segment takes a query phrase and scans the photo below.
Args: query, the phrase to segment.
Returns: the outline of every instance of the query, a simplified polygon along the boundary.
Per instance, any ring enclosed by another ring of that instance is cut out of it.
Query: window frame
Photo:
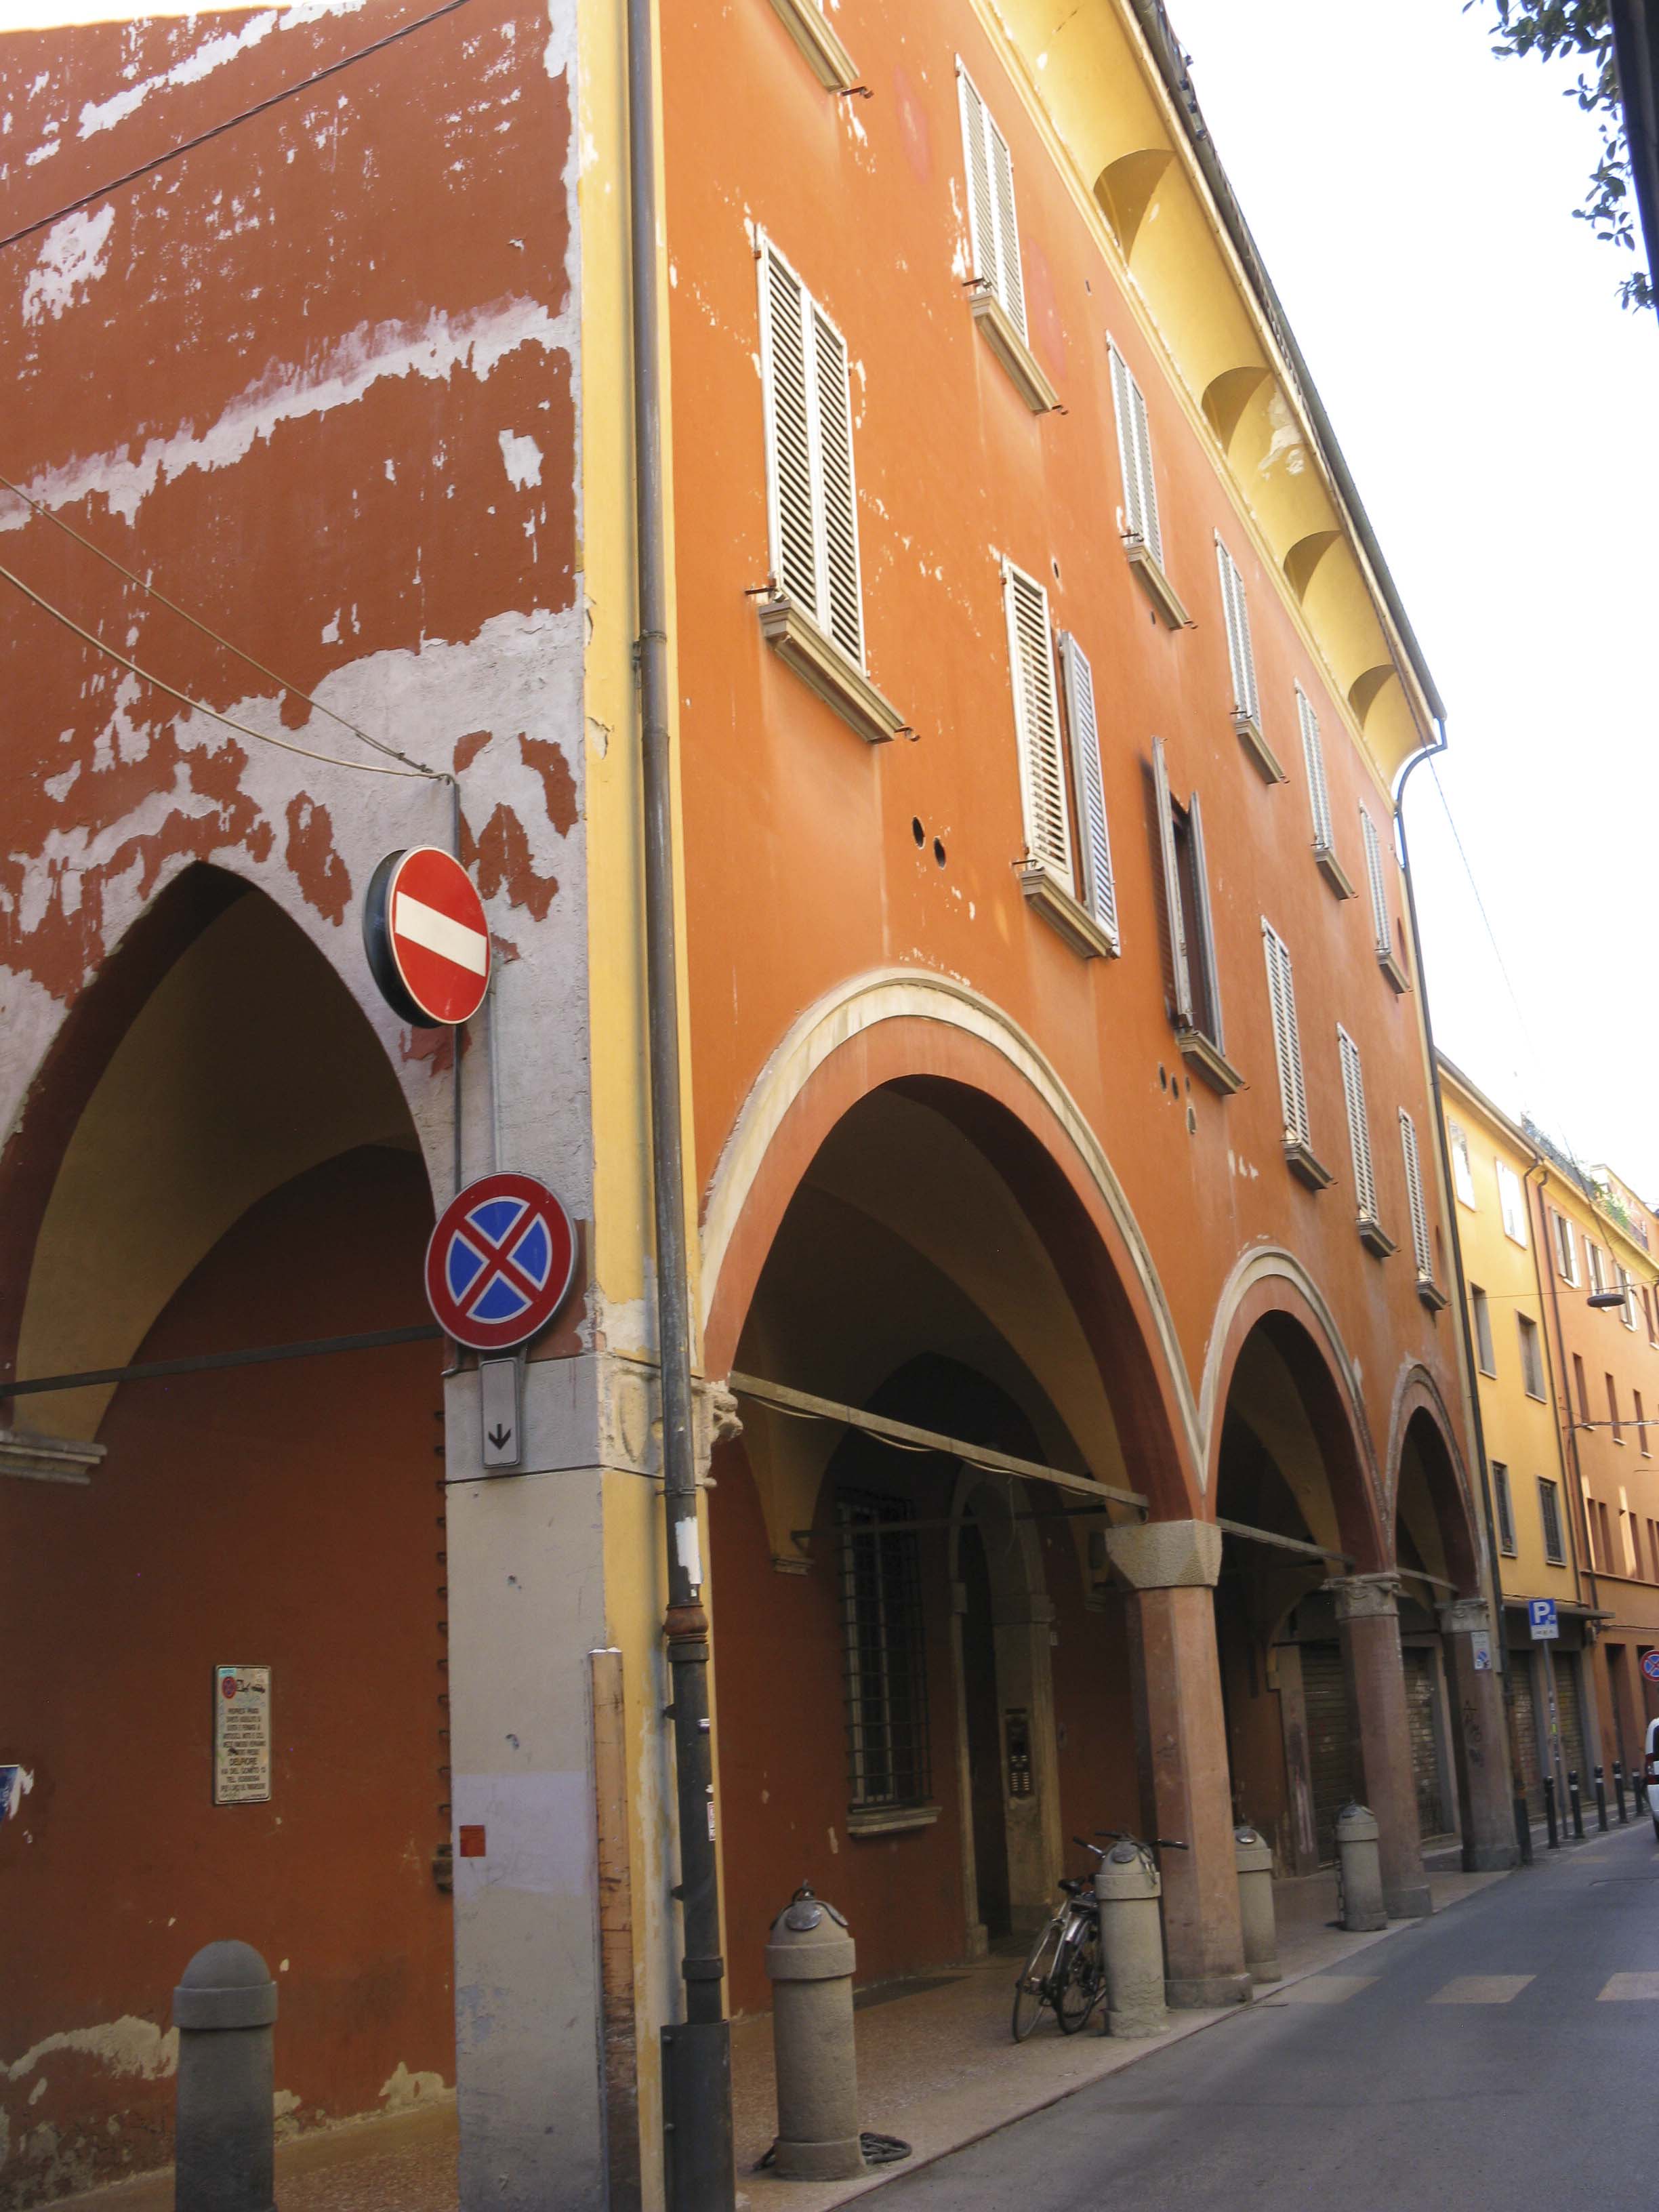
[[[1512,1498],[1510,1493],[1507,1462],[1492,1462],[1491,1468],[1493,1481],[1494,1503],[1500,1553],[1505,1556],[1515,1557],[1517,1549],[1516,1537]]]
[[[843,1718],[847,1747],[847,1804],[849,1832],[862,1815],[882,1827],[937,1814],[933,1789],[925,1604],[914,1505],[908,1500],[851,1487],[836,1492],[835,1511],[840,1546],[839,1605],[844,1665]],[[907,1674],[901,1698],[894,1698],[889,1656],[900,1647],[888,1620],[892,1604],[898,1604]],[[871,1699],[864,1692],[867,1653],[872,1647],[880,1653],[883,1666]],[[873,1647],[866,1640],[860,1604],[866,1598],[873,1604],[881,1638]],[[899,1728],[909,1729],[913,1745],[907,1767],[893,1747],[893,1734]],[[874,1585],[860,1591],[860,1565],[874,1561]],[[874,1741],[865,1708],[872,1701],[878,1710]],[[890,1787],[871,1786],[872,1768],[886,1776]],[[894,1711],[901,1701],[909,1708],[908,1719],[895,1721]],[[858,1540],[862,1534],[870,1547],[861,1560]],[[896,1592],[889,1585],[896,1575],[901,1585]],[[860,1528],[854,1516],[868,1516]]]
[[[1563,1565],[1566,1564],[1564,1528],[1560,1513],[1559,1486],[1547,1478],[1537,1477],[1541,1533],[1545,1559],[1550,1565]]]
[[[1164,913],[1170,957],[1170,997],[1166,1008],[1182,1059],[1219,1095],[1227,1096],[1240,1088],[1244,1079],[1228,1061],[1199,793],[1194,790],[1183,809],[1172,795],[1164,741],[1156,736],[1152,740],[1152,789],[1164,891]]]
[[[1538,1402],[1547,1403],[1547,1389],[1542,1354],[1541,1332],[1538,1322],[1529,1316],[1517,1311],[1516,1316],[1522,1376],[1524,1394]]]

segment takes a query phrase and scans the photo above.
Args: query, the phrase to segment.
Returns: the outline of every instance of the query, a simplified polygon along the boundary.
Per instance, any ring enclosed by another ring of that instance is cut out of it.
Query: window
[[[1407,977],[1393,949],[1388,893],[1381,840],[1375,822],[1367,808],[1359,809],[1373,921],[1374,947],[1377,961],[1395,991],[1403,992],[1407,987]]]
[[[1164,886],[1164,902],[1170,955],[1170,1012],[1179,1048],[1194,1072],[1224,1096],[1237,1089],[1243,1079],[1226,1060],[1199,797],[1194,792],[1184,809],[1172,799],[1163,741],[1155,738],[1152,746],[1154,799]]]
[[[1476,1205],[1467,1133],[1460,1125],[1448,1121],[1448,1133],[1455,1191],[1457,1198],[1466,1207],[1474,1210]]]
[[[849,1765],[849,1799],[853,1810],[925,1805],[930,1796],[930,1755],[919,1551],[910,1505],[897,1500],[844,1492],[836,1500],[842,1539],[842,1603],[846,1657],[846,1705]]]
[[[1626,1268],[1620,1266],[1617,1268],[1618,1285],[1624,1295],[1622,1315],[1625,1326],[1633,1333],[1637,1328],[1636,1290],[1632,1279]]]
[[[1612,1574],[1617,1571],[1613,1546],[1608,1510],[1605,1502],[1595,1501],[1594,1519],[1598,1532],[1600,1556],[1599,1565],[1601,1572]]]
[[[1495,1162],[1504,1234],[1523,1249],[1528,1246],[1526,1200],[1520,1180],[1504,1161],[1499,1159]]]
[[[1352,1039],[1339,1024],[1337,1034],[1354,1176],[1357,1220],[1361,1237],[1378,1256],[1387,1256],[1395,1247],[1380,1229],[1360,1054]],[[1270,956],[1269,972],[1271,988],[1272,963]]]
[[[1586,1237],[1584,1240],[1591,1294],[1601,1294],[1611,1287],[1607,1255],[1601,1248]]]
[[[1613,1376],[1607,1372],[1605,1378],[1612,1440],[1616,1443],[1623,1443],[1622,1428],[1620,1421],[1616,1388]]]
[[[1218,535],[1216,541],[1220,586],[1233,691],[1232,722],[1265,780],[1271,783],[1286,781],[1285,772],[1263,737],[1248,605],[1242,577],[1224,544]]]
[[[1024,856],[1019,872],[1024,893],[1084,956],[1116,951],[1116,924],[1091,678],[1088,660],[1073,640],[1066,640],[1065,656],[1073,758],[1073,780],[1085,828],[1082,875],[1077,865],[1054,669],[1054,646],[1045,589],[1033,579],[1005,561],[1003,571],[1023,805]]]
[[[1540,1516],[1546,1559],[1553,1564],[1565,1564],[1557,1486],[1554,1482],[1540,1478],[1538,1482]]]
[[[1273,1030],[1282,1109],[1283,1142],[1287,1162],[1299,1178],[1316,1189],[1326,1188],[1334,1178],[1312,1155],[1308,1104],[1297,1018],[1291,961],[1285,943],[1264,918],[1262,927]]]
[[[1122,532],[1127,552],[1162,618],[1171,629],[1186,626],[1187,616],[1164,574],[1164,552],[1146,403],[1139,387],[1115,346],[1109,340],[1109,355],[1124,495]]]
[[[1419,1291],[1427,1304],[1442,1306],[1447,1302],[1435,1284],[1432,1248],[1422,1184],[1417,1133],[1411,1115],[1401,1109],[1399,1118]]]
[[[1486,1293],[1480,1286],[1470,1285],[1470,1292],[1478,1363],[1481,1372],[1490,1376],[1496,1376],[1490,1308]]]
[[[1527,1395],[1539,1401],[1545,1401],[1546,1390],[1538,1324],[1527,1316],[1517,1315],[1521,1362],[1523,1386]]]
[[[1590,1420],[1586,1375],[1582,1357],[1576,1352],[1572,1355],[1575,1385],[1580,1425],[1588,1425]]]
[[[859,82],[857,70],[817,0],[773,0],[773,4],[824,88],[836,92],[849,91]]]
[[[1571,1287],[1579,1287],[1581,1281],[1578,1267],[1576,1236],[1571,1224],[1559,1212],[1553,1210],[1550,1217],[1558,1272],[1561,1279]]]
[[[1495,1508],[1500,1550],[1504,1553],[1513,1556],[1516,1549],[1508,1470],[1504,1463],[1493,1462],[1492,1466]]]
[[[1659,1345],[1659,1331],[1656,1331],[1655,1300],[1650,1292],[1650,1286],[1644,1284],[1640,1290],[1648,1338],[1650,1346]]]
[[[844,342],[775,247],[763,239],[759,252],[763,386],[766,419],[771,594],[760,609],[763,632],[784,659],[865,738],[878,743],[892,737],[904,725],[866,677],[848,351]]]
[[[1621,1487],[1620,1493],[1620,1504],[1618,1521],[1623,1571],[1627,1577],[1635,1577],[1639,1571],[1636,1539],[1635,1516],[1629,1505],[1627,1492]]]
[[[1055,405],[1057,395],[1030,350],[1011,153],[972,81],[958,62],[957,80],[963,141],[973,270],[977,287],[972,306],[981,331],[1033,412],[1043,412]]]
[[[1650,1457],[1651,1453],[1648,1437],[1643,1397],[1639,1390],[1634,1390],[1633,1395],[1633,1422],[1636,1431],[1639,1451],[1643,1457]]]

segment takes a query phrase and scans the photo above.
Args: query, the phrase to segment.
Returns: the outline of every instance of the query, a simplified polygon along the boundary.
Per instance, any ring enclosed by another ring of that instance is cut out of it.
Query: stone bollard
[[[772,1925],[765,1955],[766,1971],[774,1985],[774,2029],[778,2122],[773,2169],[782,2179],[823,2181],[853,2178],[866,2172],[860,2136],[852,1989],[856,1950],[843,1916],[803,1886]]]
[[[225,1940],[206,1945],[191,1958],[173,1995],[173,2021],[179,2033],[176,2098],[175,2212],[274,2212],[273,2028],[277,2012],[277,1990],[260,1954],[244,1942]]]
[[[1099,1912],[1101,1951],[1109,1992],[1104,2032],[1124,2037],[1147,2037],[1162,2033],[1167,2027],[1164,1960],[1160,1911],[1161,1879],[1149,1853],[1132,1842],[1122,1839],[1096,1868],[1095,1887]]]
[[[1263,1984],[1282,1979],[1277,1953],[1275,1914],[1273,1886],[1273,1850],[1254,1828],[1245,1825],[1235,1831],[1236,1863],[1238,1879],[1245,1968],[1254,1982]]]
[[[1367,1808],[1351,1802],[1340,1814],[1335,1826],[1341,1925],[1351,1932],[1383,1929],[1388,1923],[1381,1876],[1377,1821]]]

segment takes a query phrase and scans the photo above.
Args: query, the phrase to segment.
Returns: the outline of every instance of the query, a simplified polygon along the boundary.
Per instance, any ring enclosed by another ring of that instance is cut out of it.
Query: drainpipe
[[[702,1595],[690,1364],[691,1329],[686,1249],[672,823],[659,288],[653,0],[627,0],[628,112],[641,732],[648,1034],[657,1312],[669,1602],[665,1615],[674,1734],[680,1879],[672,1893],[681,1904],[684,2021],[664,2029],[665,2115],[672,2212],[731,2212],[734,2199],[727,2025],[722,2005],[723,1960],[714,1838],[708,1683],[709,1630]]]
[[[1423,762],[1448,749],[1443,717],[1436,716],[1437,743],[1415,753],[1401,775],[1395,794],[1395,815],[1425,1040],[1437,1146],[1450,1239],[1467,1395],[1470,1408],[1480,1499],[1488,1547],[1489,1576],[1492,1597],[1496,1672],[1508,1671],[1498,1542],[1480,1404],[1479,1384],[1441,1081],[1425,979],[1403,804],[1405,787],[1411,773]]]

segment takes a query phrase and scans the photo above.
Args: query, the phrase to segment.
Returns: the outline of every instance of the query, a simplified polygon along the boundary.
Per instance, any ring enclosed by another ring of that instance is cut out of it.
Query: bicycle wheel
[[[1060,2031],[1069,2036],[1083,2029],[1099,2000],[1102,1986],[1097,1922],[1091,1917],[1071,1932],[1053,1976],[1053,2002]]]
[[[1041,1932],[1016,1984],[1012,2019],[1012,2033],[1015,2042],[1022,2042],[1030,2034],[1048,2000],[1049,1979],[1054,1969],[1060,1940],[1060,1921],[1052,1918]]]

